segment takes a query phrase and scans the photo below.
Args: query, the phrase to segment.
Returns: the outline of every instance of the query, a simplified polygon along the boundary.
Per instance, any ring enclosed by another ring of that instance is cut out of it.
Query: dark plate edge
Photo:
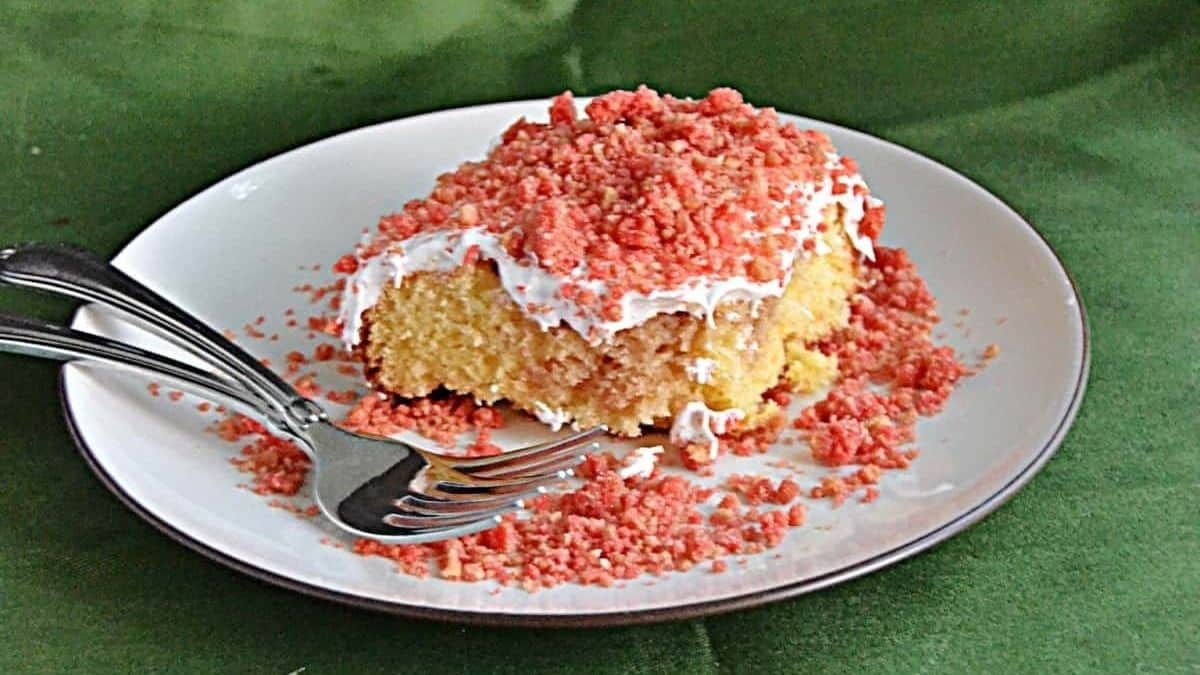
[[[328,589],[289,578],[250,564],[194,539],[157,517],[121,488],[100,465],[85,442],[71,412],[62,370],[58,379],[59,399],[68,429],[81,456],[97,477],[126,507],[171,539],[214,561],[264,582],[314,597],[374,611],[443,622],[502,627],[600,627],[642,624],[691,619],[749,608],[823,589],[874,572],[932,548],[983,519],[1009,500],[1034,477],[1059,448],[1076,416],[1083,399],[1090,369],[1091,337],[1088,316],[1077,284],[1059,255],[1042,234],[1026,218],[989,190],[960,172],[902,145],[842,125],[832,125],[856,135],[862,135],[897,148],[918,160],[933,163],[983,191],[1010,211],[1037,237],[1050,253],[1070,285],[1079,317],[1082,343],[1081,363],[1068,407],[1047,442],[1013,478],[996,492],[956,518],[917,538],[873,557],[822,575],[799,580],[770,589],[722,599],[651,610],[582,614],[533,615],[447,610],[374,599]]]

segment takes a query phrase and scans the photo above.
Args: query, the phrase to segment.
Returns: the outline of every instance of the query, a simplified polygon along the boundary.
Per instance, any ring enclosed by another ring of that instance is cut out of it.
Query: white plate
[[[511,624],[602,624],[677,618],[748,606],[824,587],[880,568],[932,546],[984,517],[1028,481],[1059,445],[1081,400],[1088,364],[1086,323],[1078,293],[1053,251],[1018,214],[962,175],[906,149],[854,131],[803,118],[788,118],[828,133],[842,153],[856,158],[874,192],[889,206],[883,243],[908,249],[940,302],[948,342],[970,357],[994,341],[1002,352],[981,375],[964,381],[941,414],[918,425],[920,457],[911,470],[888,473],[875,504],[810,505],[810,525],[793,531],[779,548],[715,575],[704,566],[647,584],[641,579],[608,589],[567,585],[534,594],[484,583],[466,584],[397,575],[385,559],[365,559],[319,543],[336,532],[324,522],[297,518],[234,486],[245,479],[226,461],[236,449],[206,433],[194,407],[149,397],[138,379],[76,365],[65,367],[62,384],[66,410],[83,454],[104,482],[133,509],[174,539],[220,562],[291,589],[358,605],[435,618]],[[291,287],[327,279],[324,273],[299,270],[298,264],[328,263],[351,248],[364,226],[427,191],[436,176],[466,159],[480,157],[503,129],[517,117],[544,118],[546,101],[499,104],[441,112],[360,129],[286,153],[221,181],[165,215],[135,239],[115,260],[118,266],[220,328],[236,328],[266,314],[265,332],[280,332],[280,342],[246,341],[248,349],[279,362],[288,349],[312,350],[304,335],[283,328],[283,308],[304,306]],[[73,325],[162,349],[162,344],[90,307],[79,312]],[[722,458],[721,473],[764,471],[761,458]],[[804,447],[778,447],[773,454],[811,462]],[[971,308],[964,328],[951,325],[962,307]],[[813,464],[809,480],[824,473]]]

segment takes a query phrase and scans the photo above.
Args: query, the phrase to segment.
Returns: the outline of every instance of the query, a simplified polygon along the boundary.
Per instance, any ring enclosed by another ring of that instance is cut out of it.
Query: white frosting
[[[737,333],[735,337],[735,347],[740,351],[744,351],[748,349],[753,350],[757,349],[757,344],[751,346],[753,341],[750,338],[750,333],[752,332],[752,328],[745,324]]]
[[[606,291],[605,282],[587,278],[586,260],[564,277],[555,275],[530,261],[520,261],[507,254],[498,237],[483,227],[467,229],[447,229],[425,232],[394,244],[390,250],[363,261],[346,286],[340,309],[344,341],[351,346],[359,343],[362,314],[376,304],[386,284],[399,285],[406,276],[419,272],[449,272],[461,266],[469,251],[477,245],[479,258],[495,262],[504,291],[544,330],[566,323],[594,345],[610,340],[615,333],[641,324],[656,315],[683,312],[705,317],[711,323],[718,304],[733,300],[751,301],[752,312],[761,299],[782,296],[797,257],[805,254],[802,242],[815,239],[817,256],[829,251],[817,234],[827,208],[837,205],[841,210],[843,227],[855,249],[870,260],[875,256],[870,239],[857,231],[867,207],[861,197],[854,194],[854,187],[864,183],[859,175],[838,177],[847,188],[840,194],[833,194],[834,181],[828,178],[818,185],[796,185],[789,193],[789,199],[803,202],[804,217],[797,222],[786,216],[769,232],[792,233],[798,245],[780,254],[780,267],[785,271],[783,278],[759,283],[744,277],[717,279],[705,277],[690,280],[675,288],[654,290],[648,293],[629,291],[620,298],[621,318],[612,322],[582,310],[575,302],[560,297],[559,290],[568,282],[602,297]],[[836,168],[839,157],[830,153],[827,168]],[[761,237],[763,232],[747,232],[748,238]],[[868,197],[872,206],[879,201]]]
[[[699,384],[706,384],[711,381],[712,375],[716,368],[717,362],[711,359],[701,357],[696,359],[692,364],[685,366],[685,370],[691,379]]]
[[[571,423],[572,417],[567,413],[560,409],[551,408],[544,403],[539,401],[534,403],[534,409],[535,415],[539,421],[551,427],[551,431],[559,431],[565,425]]]
[[[670,431],[670,439],[677,445],[702,444],[707,446],[712,459],[716,460],[718,449],[718,436],[728,431],[731,424],[743,418],[745,414],[740,409],[734,408],[721,411],[713,411],[702,402],[693,401],[688,403],[676,417]]]
[[[665,451],[662,445],[656,446],[644,446],[635,449],[624,458],[622,467],[618,470],[618,474],[623,478],[637,477],[648,478],[653,472],[658,462],[660,455]]]

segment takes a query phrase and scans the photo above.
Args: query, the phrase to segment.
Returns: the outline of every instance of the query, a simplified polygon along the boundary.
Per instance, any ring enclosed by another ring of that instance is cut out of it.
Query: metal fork
[[[10,315],[0,316],[0,349],[62,360],[86,359],[113,366],[149,372],[168,379],[186,389],[218,397],[254,413],[294,439],[309,454],[313,464],[315,501],[324,515],[345,531],[391,543],[420,543],[459,536],[493,527],[503,515],[523,507],[526,499],[569,477],[584,455],[597,449],[604,428],[598,427],[562,439],[482,458],[454,458],[390,439],[351,433],[334,426],[320,405],[304,397],[272,371],[204,323],[85,249],[70,245],[28,243],[0,249],[0,282],[45,290],[94,302],[114,309],[205,361],[219,373],[215,375],[154,353],[94,335]]]

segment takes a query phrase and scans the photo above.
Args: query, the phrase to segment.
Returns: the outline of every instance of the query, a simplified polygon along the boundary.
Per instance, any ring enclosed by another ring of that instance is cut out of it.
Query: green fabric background
[[[830,3],[745,1],[574,2],[527,0],[406,3],[301,1],[64,3],[3,0],[0,11],[0,240],[67,239],[110,253],[169,207],[238,168],[331,133],[412,113],[466,104],[647,84],[694,96],[717,84],[738,85],[751,101],[842,123],[913,147],[972,176],[1023,212],[1058,250],[1079,283],[1091,314],[1095,355],[1089,393],[1072,434],[1040,476],[1000,512],[930,553],[838,588],[757,609],[695,621],[605,630],[512,630],[442,625],[362,612],[269,587],[203,559],[166,539],[117,503],[80,462],[59,416],[53,364],[0,357],[0,672],[208,672],[317,673],[988,672],[1199,672],[1200,662],[1200,6],[1193,2],[990,2],[847,0]],[[0,307],[65,320],[67,303],[0,289]]]

